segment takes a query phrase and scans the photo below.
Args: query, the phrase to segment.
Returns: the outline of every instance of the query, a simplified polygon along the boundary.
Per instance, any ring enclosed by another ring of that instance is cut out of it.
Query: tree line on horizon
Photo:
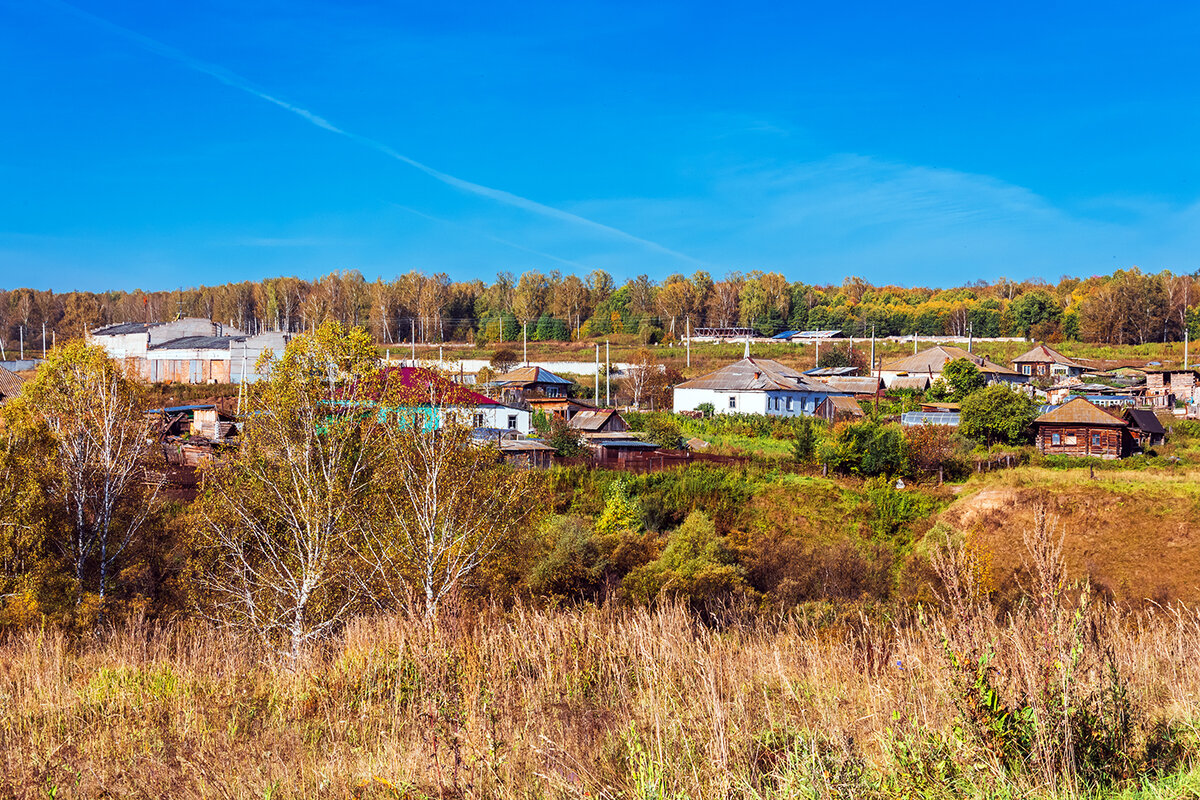
[[[366,328],[379,344],[519,341],[524,333],[532,341],[568,341],[617,334],[635,334],[643,343],[682,339],[690,327],[746,327],[768,336],[787,330],[836,330],[853,337],[877,336],[1022,336],[1053,342],[1068,340],[1114,344],[1139,344],[1182,340],[1185,331],[1200,332],[1200,273],[1145,273],[1136,267],[1088,278],[1062,277],[1056,285],[1038,279],[977,281],[946,289],[876,285],[854,275],[837,284],[810,284],[773,272],[729,273],[719,281],[703,270],[688,276],[674,273],[660,282],[642,274],[619,285],[609,273],[598,269],[584,276],[551,272],[499,273],[490,285],[482,280],[452,281],[445,273],[425,274],[414,270],[390,280],[369,281],[357,270],[334,272],[312,280],[284,277],[165,291],[52,292],[29,289],[0,290],[0,345],[8,357],[23,339],[27,354],[41,350],[44,324],[47,342],[81,337],[85,330],[120,322],[160,322],[182,317],[205,317],[247,332],[312,330],[327,320]]]

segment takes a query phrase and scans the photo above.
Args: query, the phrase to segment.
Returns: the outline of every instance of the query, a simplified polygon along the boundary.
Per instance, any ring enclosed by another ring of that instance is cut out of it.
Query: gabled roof
[[[567,406],[574,406],[584,409],[591,409],[596,407],[594,403],[579,398],[557,397],[552,398],[544,397],[532,397],[525,400],[526,403],[533,407],[542,406],[548,407]]]
[[[1019,357],[1013,359],[1013,363],[1053,363],[1075,368],[1084,369],[1083,365],[1069,359],[1044,344],[1039,344]]]
[[[675,388],[692,389],[706,389],[718,391],[805,391],[826,393],[836,391],[825,385],[808,380],[799,372],[776,361],[751,357],[745,358],[709,373],[679,384]]]
[[[865,413],[857,400],[849,396],[834,395],[827,398],[825,402],[830,403],[835,412],[847,413],[856,416],[865,416]]]
[[[399,384],[406,389],[419,391],[422,400],[427,393],[435,404],[439,405],[470,406],[503,406],[501,402],[470,390],[433,370],[416,367],[388,367],[383,370],[383,375],[387,378],[399,371]]]
[[[1124,427],[1128,425],[1126,421],[1110,414],[1083,397],[1077,397],[1040,416],[1035,420],[1034,424],[1070,424],[1099,427]]]
[[[833,377],[826,381],[827,385],[835,390],[857,394],[875,394],[880,389],[881,381],[878,377],[864,376],[857,377]]]
[[[1147,433],[1154,434],[1165,434],[1166,432],[1160,421],[1153,411],[1146,409],[1141,409],[1125,408],[1124,415],[1132,427]]]
[[[535,383],[540,384],[571,385],[572,381],[561,377],[543,368],[535,366],[526,366],[514,369],[495,377],[493,382],[498,385],[515,384],[530,384]]]
[[[21,388],[25,381],[23,377],[5,368],[0,367],[0,399],[5,399],[13,397],[20,392]]]
[[[961,358],[970,359],[984,374],[1019,375],[1015,371],[968,352],[960,347],[937,345],[911,356],[884,364],[882,370],[892,372],[925,373],[940,373],[945,365],[950,361]]]
[[[599,409],[597,410],[583,410],[576,413],[567,424],[570,428],[588,431],[600,431],[614,415],[620,417],[616,409]]]
[[[859,371],[859,368],[854,366],[844,366],[842,367],[834,367],[816,368],[804,371],[803,374],[810,377],[839,377],[850,376]]]
[[[889,390],[914,390],[922,392],[929,388],[929,378],[927,374],[910,374],[912,375],[899,376],[895,377],[889,387]]]

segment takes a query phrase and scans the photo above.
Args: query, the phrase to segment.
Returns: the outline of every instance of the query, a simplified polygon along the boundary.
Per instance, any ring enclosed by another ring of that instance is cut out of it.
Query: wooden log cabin
[[[1115,459],[1125,457],[1133,450],[1133,440],[1128,430],[1128,422],[1107,412],[1084,398],[1075,398],[1037,418],[1034,422],[1037,448],[1044,454]]]

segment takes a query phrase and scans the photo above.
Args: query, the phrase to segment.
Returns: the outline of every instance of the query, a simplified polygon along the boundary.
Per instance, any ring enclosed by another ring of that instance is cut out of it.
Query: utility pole
[[[611,366],[609,341],[606,340],[605,374],[606,392],[606,407],[611,407]]]
[[[414,367],[416,366],[415,343],[416,345],[415,326],[415,319],[410,319],[411,343],[412,365]]]
[[[524,365],[528,367],[527,342],[527,322],[522,322],[523,344],[523,355]]]
[[[815,338],[816,344],[816,350],[815,355],[814,368],[819,368],[820,352],[820,346],[821,340],[819,336]]]
[[[686,317],[686,332],[685,336],[686,344],[686,364],[690,369],[690,317]]]
[[[19,326],[20,348],[20,360],[24,360],[23,339],[23,326]]]
[[[913,354],[916,355],[918,351],[917,349],[918,345],[917,333],[914,329],[913,338]]]
[[[1184,369],[1190,369],[1189,360],[1189,331],[1185,324],[1184,335],[1185,333],[1184,348]]]
[[[600,371],[599,348],[598,342],[595,346],[595,375],[594,400],[597,405],[599,404],[599,383]]]
[[[970,322],[968,322],[968,353],[971,353],[973,350],[973,324]]]
[[[42,341],[43,361],[46,357],[46,328],[44,320],[42,323]]]
[[[871,360],[870,362],[873,368],[874,367],[875,361],[875,326],[873,323],[871,331]]]

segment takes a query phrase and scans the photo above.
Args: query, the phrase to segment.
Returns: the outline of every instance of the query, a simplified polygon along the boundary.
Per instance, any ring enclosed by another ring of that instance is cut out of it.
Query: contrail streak
[[[391,204],[396,208],[420,217],[466,231],[503,245],[534,255],[548,259],[582,271],[587,271],[594,268],[587,265],[547,253],[492,235],[471,227],[417,210],[400,204]]]
[[[181,64],[197,72],[207,75],[228,86],[273,104],[298,116],[319,128],[343,136],[423,172],[436,180],[459,190],[546,217],[584,227],[693,264],[704,265],[702,261],[659,244],[605,224],[502,190],[475,183],[443,172],[409,157],[378,141],[341,128],[312,112],[260,89],[250,81],[223,67],[196,59],[177,49],[60,0],[43,0],[130,41],[148,51]]]

